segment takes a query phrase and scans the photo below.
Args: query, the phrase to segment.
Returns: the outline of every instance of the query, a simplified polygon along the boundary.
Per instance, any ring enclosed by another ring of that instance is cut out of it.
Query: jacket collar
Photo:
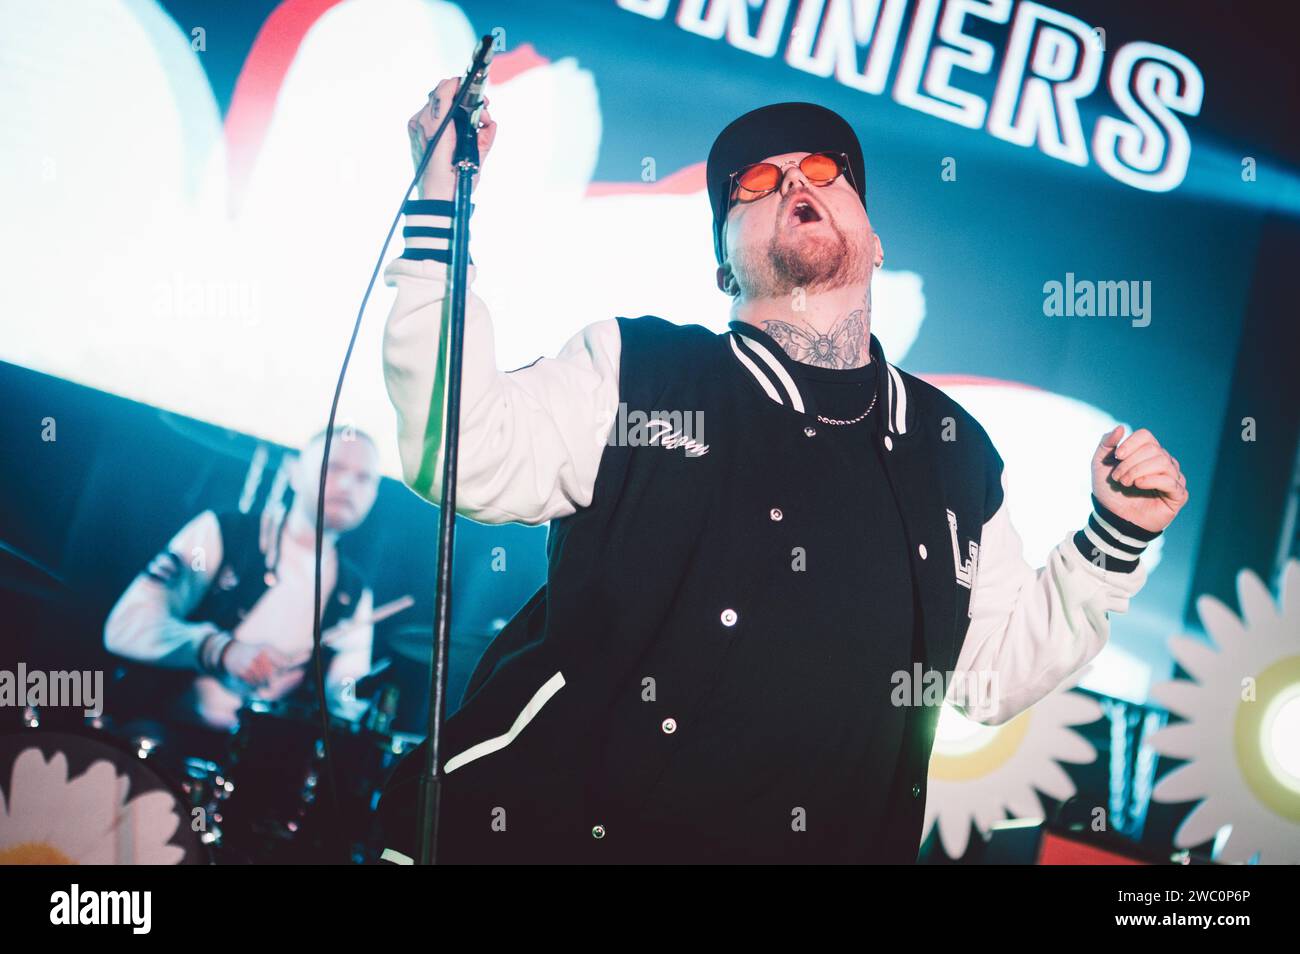
[[[767,333],[747,323],[732,319],[729,323],[728,343],[733,356],[747,374],[753,377],[765,394],[776,403],[790,408],[801,415],[813,416],[811,396],[803,394],[797,385],[798,365]],[[907,390],[900,372],[887,362],[878,338],[873,333],[870,340],[871,359],[877,364],[876,387],[877,406],[886,410],[876,418],[878,430],[882,420],[888,433],[903,436],[911,429],[913,408],[909,404]]]

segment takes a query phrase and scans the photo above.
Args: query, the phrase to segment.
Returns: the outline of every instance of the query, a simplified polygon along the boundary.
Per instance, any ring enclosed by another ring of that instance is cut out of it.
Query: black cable
[[[446,127],[461,106],[468,88],[467,77],[462,79],[446,115],[431,137],[413,178],[404,192],[396,213],[386,235],[359,308],[337,381],[327,421],[318,488],[315,535],[313,643],[316,694],[319,702],[330,818],[332,823],[329,828],[344,840],[343,851],[347,864],[352,861],[346,836],[338,822],[340,817],[333,752],[330,736],[330,715],[325,690],[324,666],[322,656],[322,574],[324,507],[329,457],[341,393],[367,304],[381,270],[394,234],[402,217],[402,210],[413,188],[417,186]]]

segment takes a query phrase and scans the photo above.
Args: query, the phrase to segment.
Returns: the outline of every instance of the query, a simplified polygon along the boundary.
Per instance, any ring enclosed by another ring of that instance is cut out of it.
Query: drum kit
[[[329,736],[335,767],[336,805],[326,789],[324,736],[318,710],[298,704],[253,702],[243,710],[231,749],[230,770],[205,775],[195,786],[195,793],[216,801],[216,810],[224,827],[221,841],[231,860],[254,863],[376,862],[383,847],[377,843],[376,812],[383,786],[398,761],[418,745],[423,736],[389,731],[387,706],[391,708],[392,690],[382,690],[365,717],[352,722],[331,714]]]
[[[250,699],[240,712],[235,732],[195,734],[182,725],[124,712],[84,717],[64,709],[10,708],[0,728],[0,864],[156,864],[371,863],[379,859],[377,808],[383,787],[397,763],[420,744],[424,735],[396,730],[425,725],[431,633],[426,625],[397,629],[378,665],[353,690],[370,702],[354,721],[331,713],[328,732],[334,765],[336,799],[328,793],[323,725],[315,703]],[[454,669],[467,673],[490,637],[462,635],[453,643]],[[0,541],[0,590],[11,590],[6,546]],[[374,611],[388,616],[409,605],[406,597]],[[127,691],[110,694],[146,700],[151,693]],[[23,568],[36,563],[20,553],[11,562]],[[36,576],[63,586],[49,570]],[[33,600],[32,619],[40,620],[39,600]]]
[[[329,730],[336,775],[337,803],[326,790],[325,748],[319,711],[313,706],[255,701],[243,708],[223,761],[186,754],[184,733],[142,731],[138,723],[119,724],[101,715],[74,726],[42,726],[42,713],[29,707],[20,730],[0,736],[0,826],[0,863],[173,863],[264,864],[373,863],[380,855],[375,815],[383,785],[398,761],[420,743],[422,736],[390,731],[389,717],[395,706],[395,690],[384,688],[363,717],[353,722],[331,714]]]

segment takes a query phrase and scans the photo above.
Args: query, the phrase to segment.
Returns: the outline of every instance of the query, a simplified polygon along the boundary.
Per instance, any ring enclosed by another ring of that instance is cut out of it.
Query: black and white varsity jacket
[[[790,358],[761,331],[734,321],[726,334],[648,317],[596,321],[571,338],[557,355],[505,374],[497,369],[489,311],[471,290],[466,318],[457,510],[480,522],[550,523],[548,582],[489,647],[444,735],[443,852],[447,861],[635,861],[636,787],[653,785],[710,689],[729,645],[762,620],[765,601],[776,598],[800,511],[783,469],[817,434],[815,411],[790,374]],[[1008,516],[1002,460],[979,424],[945,393],[889,364],[874,336],[878,412],[862,426],[884,466],[907,536],[923,666],[944,675],[948,702],[981,723],[1002,724],[1054,690],[1099,652],[1108,637],[1108,612],[1123,612],[1146,576],[1137,558],[1153,535],[1098,507],[1083,529],[1057,546],[1042,569],[1030,567]],[[384,339],[385,376],[395,409],[405,481],[434,503],[441,492],[441,329],[448,267],[417,250],[429,240],[416,237],[385,273],[397,292]],[[901,832],[896,860],[914,860],[923,822],[926,775],[942,694],[909,721],[886,830]],[[384,809],[391,860],[413,855],[415,760],[411,758],[390,785]],[[613,791],[600,770],[612,736],[636,770]],[[654,661],[658,690],[653,702],[638,703],[649,659]]]

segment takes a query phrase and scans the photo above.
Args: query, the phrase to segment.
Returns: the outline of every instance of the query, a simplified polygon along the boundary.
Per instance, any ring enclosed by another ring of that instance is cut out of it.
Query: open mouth
[[[816,206],[809,199],[801,198],[795,200],[791,205],[787,218],[787,225],[798,226],[822,221],[823,217]]]

